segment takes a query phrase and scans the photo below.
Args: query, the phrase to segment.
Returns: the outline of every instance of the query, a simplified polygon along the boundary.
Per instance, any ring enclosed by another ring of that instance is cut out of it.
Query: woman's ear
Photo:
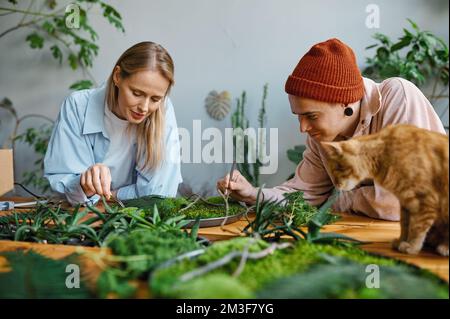
[[[321,144],[323,148],[329,156],[338,156],[342,154],[342,142],[321,142]]]
[[[118,86],[120,82],[120,74],[121,70],[120,66],[116,65],[114,69],[113,76],[113,82],[115,86]]]

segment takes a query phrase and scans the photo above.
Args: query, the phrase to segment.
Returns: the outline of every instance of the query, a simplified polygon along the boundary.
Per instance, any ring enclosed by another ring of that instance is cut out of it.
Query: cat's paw
[[[397,249],[401,252],[403,253],[412,254],[412,255],[417,254],[420,252],[420,248],[415,247],[410,244],[409,242],[403,241],[401,242],[400,242]]]
[[[393,249],[397,249],[398,251],[398,248],[401,242],[401,240],[399,237],[398,239],[394,239],[391,244],[391,246]]]
[[[449,248],[447,244],[441,244],[436,247],[436,250],[440,255],[448,257],[449,255]]]

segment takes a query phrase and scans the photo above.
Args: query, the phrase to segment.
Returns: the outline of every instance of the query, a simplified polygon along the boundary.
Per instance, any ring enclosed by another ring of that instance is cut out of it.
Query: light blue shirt
[[[88,198],[83,191],[80,184],[80,175],[95,163],[102,163],[108,150],[110,142],[107,131],[104,125],[105,86],[94,89],[77,91],[68,96],[63,103],[52,133],[44,160],[44,175],[48,180],[52,189],[57,192],[64,194],[69,202],[73,205],[80,203],[85,204],[94,204],[101,198],[97,195]],[[151,171],[138,169],[143,166],[140,160],[133,171],[132,184],[120,187],[117,192],[117,197],[122,200],[140,197],[152,194],[172,197],[176,196],[178,185],[182,180],[180,165],[180,145],[177,125],[173,105],[168,97],[164,105],[165,109],[165,149],[164,160],[158,168]]]

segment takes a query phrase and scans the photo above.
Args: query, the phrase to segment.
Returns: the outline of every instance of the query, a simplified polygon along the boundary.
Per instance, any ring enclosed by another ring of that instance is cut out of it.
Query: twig
[[[243,252],[239,251],[235,251],[226,255],[220,259],[182,275],[179,280],[182,282],[185,282],[194,278],[200,276],[225,265],[232,261],[234,258],[243,256]],[[293,245],[290,243],[280,243],[282,244],[273,243],[267,248],[258,252],[248,254],[246,259],[252,259],[254,260],[263,258],[271,254],[278,249],[284,249]]]
[[[194,205],[200,200],[200,196],[198,197],[192,202],[185,207],[183,208],[178,211],[179,213],[188,209]]]
[[[58,13],[63,10],[65,10],[64,8],[57,10],[51,13],[47,13],[37,12],[26,10],[11,8],[4,7],[0,7],[0,11],[5,11],[15,13],[25,13],[23,14],[38,16],[50,18],[53,17]]]
[[[33,24],[36,24],[41,21],[47,18],[57,16],[58,13],[66,9],[63,8],[58,10],[57,10],[52,13],[42,16],[44,14],[38,15],[40,14],[32,14],[34,15],[40,16],[42,17],[27,22],[25,23],[20,23],[15,26],[8,29],[0,33],[0,38],[11,32],[23,27],[29,26]],[[18,12],[31,14],[33,13],[31,12],[27,12],[23,10],[22,11],[15,11],[5,8],[0,7],[0,11],[8,11],[8,13],[18,13]]]
[[[24,14],[20,22],[18,23],[20,24],[24,22],[29,13],[28,12]],[[30,11],[31,8],[35,0],[30,0],[29,6],[28,7],[26,11]]]
[[[218,192],[223,199],[225,204],[225,217],[221,224],[221,230],[224,230],[224,228],[223,228],[228,218],[229,212],[228,196],[223,193],[222,193],[220,189],[217,189]]]
[[[256,242],[255,241],[254,239],[250,239],[248,243],[245,246],[243,252],[242,257],[237,268],[233,274],[232,273],[232,277],[238,277],[242,272],[245,266],[247,259],[248,259],[249,249],[252,244]]]

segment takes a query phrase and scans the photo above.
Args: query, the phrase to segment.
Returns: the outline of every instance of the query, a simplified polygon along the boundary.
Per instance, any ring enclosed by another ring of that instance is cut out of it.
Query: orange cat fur
[[[321,143],[327,154],[328,166],[334,178],[337,189],[349,191],[364,180],[371,179],[397,197],[401,206],[401,237],[393,242],[393,247],[404,253],[413,254],[420,252],[424,242],[434,247],[439,254],[449,256],[449,196],[448,192],[449,176],[448,166],[449,144],[448,136],[406,124],[400,124],[387,127],[375,134],[358,137],[342,142],[325,142]]]

